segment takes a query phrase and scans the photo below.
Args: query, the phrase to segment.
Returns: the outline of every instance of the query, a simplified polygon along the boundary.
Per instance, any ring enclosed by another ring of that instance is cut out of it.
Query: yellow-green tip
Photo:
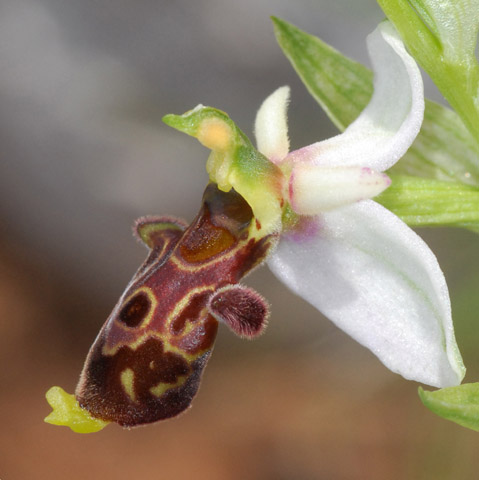
[[[205,146],[212,150],[207,162],[207,171],[211,181],[217,184],[219,189],[227,193],[232,187],[246,200],[251,207],[256,218],[261,226],[261,237],[279,230],[281,226],[283,188],[286,180],[281,170],[253,147],[251,143],[225,112],[209,107],[199,105],[182,115],[169,114],[163,117],[163,121],[168,125],[191,136],[195,137]]]
[[[67,426],[73,431],[77,433],[92,433],[102,430],[109,422],[92,417],[88,411],[81,408],[74,395],[66,393],[61,387],[55,386],[50,388],[46,394],[46,398],[53,410],[43,421],[54,425]]]

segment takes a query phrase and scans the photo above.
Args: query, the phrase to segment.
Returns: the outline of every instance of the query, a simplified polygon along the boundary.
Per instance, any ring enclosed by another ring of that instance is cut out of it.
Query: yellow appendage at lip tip
[[[92,417],[88,411],[80,407],[74,395],[66,393],[61,387],[54,386],[50,388],[46,394],[46,398],[53,410],[43,421],[55,425],[67,426],[73,431],[77,433],[92,433],[102,430],[109,422]]]

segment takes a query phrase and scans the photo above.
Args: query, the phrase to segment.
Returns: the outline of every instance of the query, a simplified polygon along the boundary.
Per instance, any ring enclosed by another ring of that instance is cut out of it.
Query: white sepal
[[[320,213],[351,204],[358,201],[372,198],[380,193],[390,185],[391,181],[387,175],[364,167],[327,167],[300,163],[295,165],[290,176],[289,191],[289,200],[293,209],[297,213],[307,215],[316,215]]]
[[[367,200],[318,216],[318,232],[298,240],[293,236],[283,235],[277,248],[268,261],[269,268],[292,290],[317,308],[340,328],[369,349],[390,369],[406,378],[437,387],[445,387],[459,384],[466,372],[454,337],[448,292],[444,277],[434,255],[423,241],[395,215],[373,201]]]
[[[282,86],[265,99],[257,113],[255,123],[255,132],[257,143],[257,149],[271,161],[277,163],[284,159],[289,151],[288,127],[287,122],[287,107],[289,102],[290,90],[288,86]]]
[[[419,69],[414,60],[407,52],[394,26],[390,22],[384,21],[368,36],[368,48],[374,71],[374,92],[370,102],[355,121],[341,134],[291,153],[287,158],[293,162],[308,162],[326,166],[359,166],[368,167],[378,171],[384,171],[390,167],[405,154],[419,132],[423,117],[424,108],[423,84]]]

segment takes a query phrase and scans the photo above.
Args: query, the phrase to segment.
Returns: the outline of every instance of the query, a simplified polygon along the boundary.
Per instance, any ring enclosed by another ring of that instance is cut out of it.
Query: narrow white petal
[[[287,119],[287,108],[290,94],[290,90],[288,86],[284,86],[279,88],[268,97],[262,104],[257,114],[255,122],[255,132],[258,150],[274,163],[278,163],[285,158],[289,151],[289,145]]]
[[[300,241],[292,236],[283,236],[277,249],[268,262],[272,271],[296,293],[311,303],[338,326],[374,353],[390,369],[410,379],[438,387],[445,387],[459,384],[465,372],[454,336],[448,292],[444,277],[434,255],[423,241],[396,216],[373,201],[367,200],[318,216],[319,229],[316,235],[306,236]]]
[[[362,200],[369,199],[379,194],[389,186],[391,181],[387,175],[364,167],[325,167],[304,163],[294,164],[289,186],[289,199],[293,209],[297,213],[307,215],[315,215]]]
[[[375,74],[374,83],[374,93],[370,102],[357,119],[341,134],[332,138],[309,146],[291,153],[289,157],[292,161],[305,161],[327,166],[346,165],[366,166],[379,171],[387,170],[402,157],[413,142],[419,131],[422,122],[424,110],[423,84],[419,69],[414,60],[407,52],[396,30],[390,22],[384,21],[368,38],[368,48]]]

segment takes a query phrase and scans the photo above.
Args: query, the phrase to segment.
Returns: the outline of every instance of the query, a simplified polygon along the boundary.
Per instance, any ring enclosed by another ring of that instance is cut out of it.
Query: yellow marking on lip
[[[119,342],[109,349],[106,343],[102,349],[102,354],[106,356],[112,356],[116,354],[121,347],[126,346],[132,350],[136,350],[140,346],[149,338],[156,338],[162,341],[164,351],[178,354],[188,362],[192,362],[207,351],[208,349],[193,355],[185,352],[181,349],[170,344],[169,339],[173,336],[169,334],[170,325],[174,320],[183,310],[194,295],[203,292],[210,291],[213,293],[216,285],[200,286],[192,289],[176,304],[174,309],[165,321],[163,333],[159,333],[150,331],[145,331],[137,337],[134,342],[129,341]],[[142,291],[148,295],[152,304],[148,317],[152,316],[158,302],[149,288],[144,286],[138,289],[122,302],[121,308],[135,295]],[[177,338],[191,332],[194,326],[190,321],[185,326],[185,330],[182,335],[175,337]],[[115,323],[130,332],[131,328],[125,326],[120,322]],[[152,320],[148,318],[144,322],[145,325]],[[143,329],[143,323],[139,328]]]
[[[173,310],[170,314],[166,320],[165,325],[165,331],[168,332],[170,327],[172,323],[181,313],[188,305],[191,300],[196,294],[208,292],[209,290],[212,294],[217,287],[213,284],[209,285],[196,287],[188,291],[186,295],[178,301]]]
[[[185,352],[185,351],[178,347],[176,347],[164,339],[164,351],[174,353],[179,355],[184,358],[183,359],[189,363],[192,363],[204,353],[203,351],[195,354],[189,354]]]
[[[136,397],[134,389],[134,373],[132,369],[128,368],[122,371],[120,377],[121,383],[125,392],[134,403],[136,401]]]
[[[117,317],[115,320],[115,326],[121,328],[129,333],[133,330],[145,330],[146,328],[151,322],[155,310],[157,306],[158,302],[153,292],[149,287],[143,286],[136,290],[123,301],[118,309],[114,313]],[[142,292],[146,293],[150,301],[150,309],[144,320],[136,327],[129,327],[118,320],[118,314],[125,305],[135,296]],[[138,337],[138,339],[133,343],[127,341],[125,342],[119,342],[109,349],[106,342],[102,349],[102,354],[108,356],[114,356],[122,346],[129,346],[133,351],[142,344],[144,340],[150,336],[152,336],[149,331]]]
[[[158,397],[162,396],[165,392],[171,389],[176,388],[181,386],[185,383],[188,376],[187,375],[183,375],[178,378],[177,382],[173,383],[159,383],[159,384],[155,386],[150,388],[149,390],[154,396]]]
[[[188,321],[185,326],[184,328],[179,335],[175,335],[175,338],[181,338],[186,336],[192,332],[198,326],[195,322]],[[199,313],[199,314],[198,318],[202,318],[201,319],[205,318],[205,315],[208,311],[207,307],[204,307]]]
[[[225,251],[220,253],[209,261],[203,262],[196,264],[192,264],[183,259],[179,253],[175,250],[169,259],[171,261],[181,270],[186,272],[195,273],[203,269],[208,268],[213,264],[218,262],[222,262],[228,260],[236,254],[246,245],[250,239],[250,236],[243,241],[239,241],[231,247]]]
[[[164,352],[169,352],[177,354],[184,358],[188,362],[192,362],[206,351],[206,350],[193,355],[185,352],[179,348],[171,345],[166,337],[160,334],[156,334],[151,332],[147,332],[140,336],[134,343],[128,342],[121,342],[117,343],[114,347],[109,349],[103,346],[102,350],[102,354],[106,356],[112,356],[116,354],[121,347],[126,346],[132,350],[136,350],[140,346],[149,338],[155,338],[161,340],[163,344],[163,348]]]

